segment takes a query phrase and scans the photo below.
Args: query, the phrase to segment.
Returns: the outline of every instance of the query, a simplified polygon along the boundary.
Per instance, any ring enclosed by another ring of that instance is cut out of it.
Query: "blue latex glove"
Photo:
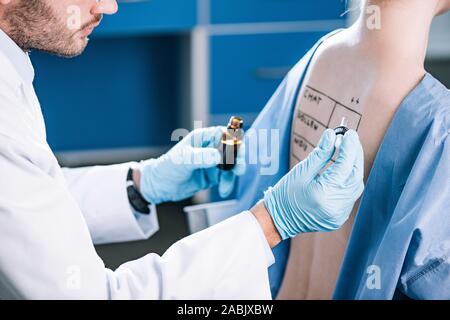
[[[361,195],[364,189],[363,176],[364,165],[363,160],[363,151],[356,131],[352,130],[348,131],[343,138],[338,157],[335,162],[319,175],[329,162],[334,154],[336,136],[333,130],[329,129],[322,135],[319,144],[306,159],[298,164],[273,187],[265,191],[264,202],[283,240],[297,235],[301,233],[331,231],[339,229],[348,218],[355,202]]]
[[[237,175],[242,175],[245,171],[245,167],[244,154],[245,146],[241,146],[238,153],[238,157],[234,169],[229,171],[224,171],[217,168],[221,160],[221,153],[216,149],[221,140],[225,127],[209,127],[211,128],[196,129],[189,134],[166,154],[157,159],[153,159],[142,162],[140,167],[141,175],[141,182],[140,191],[144,198],[152,203],[157,204],[165,202],[182,200],[191,197],[199,191],[217,185],[219,186],[219,194],[223,197],[229,196],[233,190]]]

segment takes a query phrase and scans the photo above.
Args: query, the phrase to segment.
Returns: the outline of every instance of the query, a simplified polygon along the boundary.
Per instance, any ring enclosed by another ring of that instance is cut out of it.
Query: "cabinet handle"
[[[293,66],[282,66],[278,67],[262,67],[256,68],[254,72],[256,77],[259,79],[270,80],[278,80],[284,78],[289,71],[292,67]]]

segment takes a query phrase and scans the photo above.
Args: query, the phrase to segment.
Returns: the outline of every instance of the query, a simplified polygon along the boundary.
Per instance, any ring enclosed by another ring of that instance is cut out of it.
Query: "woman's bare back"
[[[363,42],[357,41],[359,35],[351,28],[342,31],[328,39],[321,45],[313,58],[299,94],[293,121],[291,139],[291,167],[305,158],[318,143],[321,133],[328,127],[335,128],[345,116],[349,127],[358,131],[365,152],[365,178],[367,179],[374,160],[385,133],[399,105],[424,76],[424,70],[406,61],[395,61],[389,56],[377,52],[377,48]],[[283,284],[278,299],[329,299],[332,295],[358,205],[356,204],[350,219],[340,230],[330,233],[303,234],[292,240],[290,256]]]

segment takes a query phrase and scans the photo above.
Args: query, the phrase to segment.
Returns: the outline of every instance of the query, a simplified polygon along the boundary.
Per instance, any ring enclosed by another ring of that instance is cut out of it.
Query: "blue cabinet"
[[[206,18],[199,31],[195,29],[196,39],[203,37],[203,41],[195,41],[206,51],[201,58],[208,62],[200,65],[200,73],[207,68],[207,74],[192,77],[205,81],[194,84],[196,95],[192,105],[202,110],[194,112],[193,119],[205,121],[210,125],[226,124],[229,116],[234,114],[245,116],[249,125],[265,105],[286,74],[319,38],[335,29],[345,27],[346,23],[343,14],[346,10],[346,2],[338,0],[199,0],[199,10]],[[207,113],[207,118],[201,115]],[[203,90],[204,94],[197,94]],[[193,70],[195,75],[198,70]]]
[[[130,34],[156,32],[170,32],[186,30],[187,31],[193,28],[197,21],[197,0],[119,0],[119,10],[117,14],[113,16],[105,16],[102,24],[95,33],[95,36],[126,34]]]
[[[35,52],[31,56],[36,72],[35,87],[40,100],[47,127],[47,137],[52,149],[57,152],[70,151],[114,149],[128,149],[148,147],[163,148],[170,144],[171,132],[180,126],[174,114],[178,113],[178,97],[175,93],[179,91],[177,58],[180,38],[172,36],[134,37],[93,40],[83,55],[73,59],[63,59]]]
[[[215,115],[223,113],[230,114],[245,114],[258,113],[264,106],[288,71],[311,47],[325,33],[321,32],[313,32],[309,33],[293,33],[213,36],[210,39],[210,52],[211,56],[210,71],[210,114]]]
[[[211,23],[217,24],[232,23],[278,22],[283,21],[325,20],[334,19],[338,19],[345,11],[345,1],[339,0],[244,0],[210,0],[211,14]]]

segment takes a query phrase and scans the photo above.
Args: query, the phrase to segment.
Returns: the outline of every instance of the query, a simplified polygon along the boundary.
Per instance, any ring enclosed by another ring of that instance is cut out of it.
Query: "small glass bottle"
[[[220,142],[218,148],[222,155],[222,160],[218,167],[222,170],[228,171],[233,169],[236,164],[237,154],[240,146],[242,145],[244,136],[243,129],[244,123],[243,119],[239,117],[234,116],[230,118],[227,128],[224,132]]]

